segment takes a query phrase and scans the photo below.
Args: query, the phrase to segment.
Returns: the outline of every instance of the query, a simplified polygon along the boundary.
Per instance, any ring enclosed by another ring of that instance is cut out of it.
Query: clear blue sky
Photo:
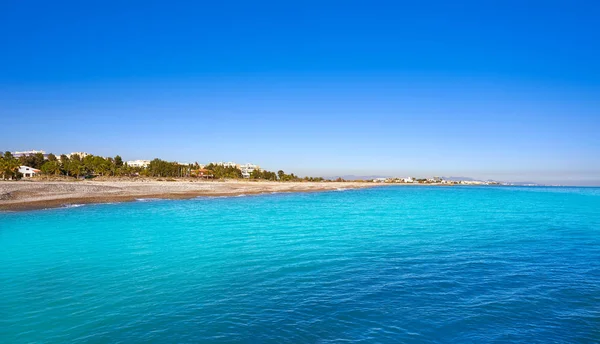
[[[4,1],[0,3],[0,114],[3,123],[0,150],[42,149],[57,153],[84,151],[100,155],[121,155],[125,159],[162,159],[193,162],[224,161],[255,162],[268,169],[282,169],[302,175],[445,175],[577,184],[600,184],[600,1],[386,1],[295,1],[186,2],[160,1]]]

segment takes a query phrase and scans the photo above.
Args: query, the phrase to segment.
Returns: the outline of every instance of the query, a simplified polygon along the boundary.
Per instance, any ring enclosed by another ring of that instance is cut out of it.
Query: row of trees
[[[185,177],[190,176],[192,167],[191,165],[183,165],[176,163],[172,162],[168,162],[157,158],[151,161],[147,168],[140,171],[141,175],[156,177]]]
[[[266,170],[262,170],[256,169],[250,174],[250,179],[260,179],[273,181],[277,181],[277,175],[275,172],[271,172]]]
[[[307,177],[301,178],[297,176],[292,173],[287,175],[283,170],[279,170],[277,173],[264,170],[254,170],[249,177],[252,179],[261,179],[275,181],[279,180],[280,181],[313,181],[317,182],[324,181],[324,178],[320,177]]]
[[[21,156],[18,159],[20,165],[23,165],[35,168],[36,169],[41,169],[42,165],[44,164],[46,159],[42,153],[38,153],[34,154]],[[48,155],[48,159],[52,159],[56,160],[56,157],[52,154]]]
[[[119,156],[112,158],[107,158],[90,155],[83,158],[77,155],[73,155],[69,157],[65,155],[58,157],[53,154],[49,154],[46,159],[43,154],[39,153],[22,156],[16,158],[9,152],[0,153],[0,176],[4,179],[19,179],[22,177],[18,171],[21,165],[28,166],[40,170],[42,174],[59,176],[60,175],[77,177],[93,175],[108,176],[113,176],[130,175],[134,173],[140,172],[141,169],[127,166]]]
[[[232,166],[228,166],[218,165],[211,163],[204,167],[204,169],[210,170],[214,178],[221,179],[239,179],[243,178],[242,172],[239,168]]]
[[[79,178],[83,176],[132,176],[136,175],[154,177],[188,177],[194,175],[193,171],[200,168],[198,163],[187,165],[156,159],[152,160],[146,168],[129,166],[123,162],[122,158],[118,155],[113,158],[90,155],[84,157],[74,154],[70,156],[64,155],[57,156],[50,154],[46,157],[40,153],[14,158],[10,152],[0,153],[0,174],[3,179],[20,179],[18,171],[20,164],[38,169],[45,175],[62,176],[69,176]],[[250,179],[277,181],[324,181],[321,177],[316,178],[308,177],[301,178],[293,174],[286,174],[282,169],[276,173],[271,171],[255,169],[250,175]],[[215,179],[239,179],[243,178],[242,172],[238,167],[218,165],[212,163],[204,167]]]
[[[283,170],[279,170],[277,173],[262,169],[254,169],[249,178],[254,180],[285,181],[323,181],[323,177],[312,178],[314,177],[307,177],[301,178],[293,174],[286,174]],[[221,179],[243,179],[242,170],[234,166],[226,166],[210,163],[203,168],[210,171],[214,178]]]
[[[63,155],[57,158],[54,154],[49,154],[48,157],[41,166],[35,165],[30,167],[39,168],[43,174],[56,176],[61,175],[77,177],[84,176],[117,176],[128,175],[134,170],[124,165],[121,157],[117,155],[113,158],[107,158],[91,155],[86,156],[82,158],[78,155],[71,155],[70,157]],[[26,165],[26,161],[22,164]]]

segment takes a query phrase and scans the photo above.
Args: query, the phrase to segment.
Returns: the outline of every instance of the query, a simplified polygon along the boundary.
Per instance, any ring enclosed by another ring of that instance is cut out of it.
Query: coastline
[[[56,181],[30,180],[28,181],[0,181],[0,211],[22,211],[64,207],[76,204],[88,204],[122,202],[129,202],[144,198],[175,199],[189,199],[201,196],[232,196],[277,193],[330,191],[342,189],[355,189],[375,187],[384,185],[364,182],[289,182],[245,181],[232,180],[220,181],[181,180],[171,181],[146,180],[136,181],[111,180],[95,181]]]

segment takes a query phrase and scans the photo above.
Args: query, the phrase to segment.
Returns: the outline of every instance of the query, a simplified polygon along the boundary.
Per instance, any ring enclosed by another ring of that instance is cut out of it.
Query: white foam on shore
[[[63,207],[66,208],[75,208],[84,206],[86,204],[64,204]]]
[[[158,201],[162,199],[159,198],[136,198],[135,200],[139,202],[145,202]]]

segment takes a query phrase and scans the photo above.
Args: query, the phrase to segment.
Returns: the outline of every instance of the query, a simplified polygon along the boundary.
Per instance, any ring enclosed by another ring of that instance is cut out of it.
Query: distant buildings
[[[249,163],[246,164],[240,165],[239,164],[239,169],[240,169],[244,178],[249,178],[252,173],[255,170],[259,170],[260,172],[260,167],[257,165]]]
[[[17,151],[10,153],[14,156],[12,157],[18,158],[22,156],[32,155],[40,153],[43,154],[44,158],[47,158],[48,156],[48,155],[45,151],[41,150],[32,150],[28,151]]]
[[[22,174],[24,176],[22,177],[28,178],[32,177],[37,174],[41,172],[39,169],[37,169],[27,166],[20,166],[18,170],[18,172]]]
[[[71,157],[75,155],[79,156],[80,159],[82,159],[90,155],[92,155],[86,152],[74,152],[65,155],[70,159],[71,159]]]
[[[379,183],[394,183],[417,184],[447,185],[499,185],[499,182],[491,181],[467,180],[453,180],[445,179],[441,177],[421,178],[409,177],[404,178],[377,178],[372,180],[372,182]]]
[[[218,166],[229,167],[240,168],[240,165],[236,163],[232,162],[213,162],[209,163]]]
[[[212,162],[208,164],[211,164],[216,166],[229,167],[236,168],[240,169],[244,178],[249,178],[251,174],[254,170],[259,170],[260,172],[260,168],[258,165],[250,163],[245,164],[241,164],[241,165],[234,162]]]
[[[476,180],[468,181],[462,180],[464,181],[460,181],[456,182],[455,183],[463,185],[497,185],[501,184],[499,182],[491,181],[480,181]]]
[[[148,167],[151,161],[149,160],[135,160],[131,161],[128,161],[126,162],[128,166],[133,167],[141,167],[145,168]]]
[[[48,158],[49,154],[42,150],[31,150],[27,151],[18,151],[12,152],[12,155],[16,158],[18,158],[24,156],[39,154],[41,153],[44,157],[44,160]],[[74,152],[65,155],[70,159],[72,156],[77,155],[82,159],[92,154],[85,152]]]

